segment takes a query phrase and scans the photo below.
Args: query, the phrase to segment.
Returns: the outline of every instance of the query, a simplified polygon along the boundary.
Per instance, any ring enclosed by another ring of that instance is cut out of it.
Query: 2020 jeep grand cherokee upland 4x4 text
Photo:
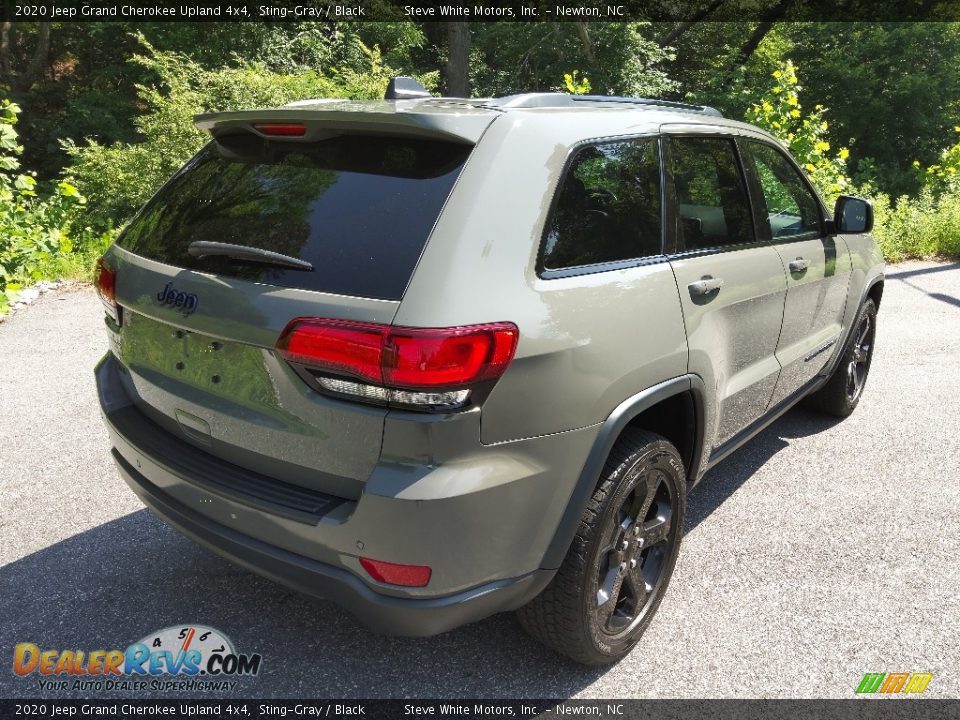
[[[712,466],[801,399],[839,417],[855,409],[869,369],[883,281],[882,259],[869,235],[873,214],[866,201],[842,196],[831,215],[783,147],[766,133],[705,108],[642,99],[533,94],[491,99],[423,98],[399,81],[383,102],[303,102],[272,110],[207,114],[197,120],[213,137],[141,210],[100,262],[98,288],[107,310],[110,350],[95,371],[119,472],[152,510],[189,536],[249,569],[341,604],[376,630],[396,634],[431,635],[500,611],[515,610],[531,635],[583,663],[613,662],[635,645],[663,596],[678,554],[687,490]]]

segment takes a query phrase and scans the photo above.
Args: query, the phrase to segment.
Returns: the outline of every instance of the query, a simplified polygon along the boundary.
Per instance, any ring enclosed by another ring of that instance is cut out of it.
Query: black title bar
[[[608,720],[660,720],[669,719],[752,720],[786,718],[829,718],[833,720],[898,720],[960,718],[960,700],[925,700],[918,697],[899,699],[804,700],[451,700],[273,700],[269,699],[173,700],[58,700],[44,699],[0,700],[0,718],[184,718],[258,719],[265,718],[329,718],[357,720],[412,720],[462,718],[600,718]]]
[[[47,0],[1,0],[0,7],[1,21],[132,22],[233,22],[256,21],[264,22],[427,21],[460,21],[475,22],[510,21],[541,22],[545,21],[590,22],[630,21],[685,22],[702,20],[720,22],[771,21],[960,21],[960,0],[788,0],[766,3],[755,0],[582,0],[524,1],[502,0],[435,2],[431,0]]]

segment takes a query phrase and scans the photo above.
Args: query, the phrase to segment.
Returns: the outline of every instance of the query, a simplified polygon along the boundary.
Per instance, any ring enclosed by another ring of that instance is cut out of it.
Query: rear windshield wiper
[[[315,267],[309,262],[282,254],[259,248],[226,243],[205,241],[193,241],[188,247],[188,251],[191,256],[200,259],[213,256],[222,256],[236,260],[276,266],[305,271],[312,271]]]

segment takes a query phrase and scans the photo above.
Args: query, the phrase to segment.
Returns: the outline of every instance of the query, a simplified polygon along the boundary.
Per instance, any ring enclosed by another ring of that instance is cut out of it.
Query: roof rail
[[[506,96],[495,98],[488,103],[491,107],[506,108],[572,107],[577,103],[590,102],[616,103],[669,108],[718,117],[723,117],[721,113],[713,107],[696,105],[660,99],[619,96],[595,95],[573,95],[565,93],[525,93]]]
[[[574,102],[588,101],[621,103],[658,106],[699,113],[719,117],[723,117],[721,112],[712,107],[653,98],[645,98],[621,96],[586,95],[571,95]]]

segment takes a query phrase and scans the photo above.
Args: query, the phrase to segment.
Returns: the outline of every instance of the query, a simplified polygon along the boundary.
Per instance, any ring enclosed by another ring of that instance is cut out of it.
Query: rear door
[[[781,370],[775,354],[781,324],[786,284],[782,263],[776,250],[755,237],[749,198],[734,139],[727,136],[668,135],[668,182],[673,213],[673,252],[671,261],[680,294],[688,340],[690,371],[701,376],[716,398],[712,424],[706,429],[715,449],[765,413]]]
[[[358,497],[379,456],[386,409],[339,401],[315,392],[273,349],[281,332],[294,317],[316,317],[390,323],[433,226],[472,148],[469,144],[422,138],[332,134],[308,142],[266,138],[248,130],[209,144],[166,184],[129,224],[105,259],[116,269],[120,324],[115,326],[114,350],[126,369],[124,381],[138,408],[161,428],[225,460],[310,489],[350,498]],[[296,263],[266,257],[197,253],[198,243],[219,243],[275,252]]]
[[[820,202],[804,177],[780,149],[760,140],[742,139],[740,143],[755,205],[759,237],[773,243],[781,258],[788,285],[782,327],[776,353],[782,371],[771,402],[777,403],[800,390],[822,370],[831,356],[835,344],[839,342],[850,274],[850,265],[844,240],[826,234]]]

